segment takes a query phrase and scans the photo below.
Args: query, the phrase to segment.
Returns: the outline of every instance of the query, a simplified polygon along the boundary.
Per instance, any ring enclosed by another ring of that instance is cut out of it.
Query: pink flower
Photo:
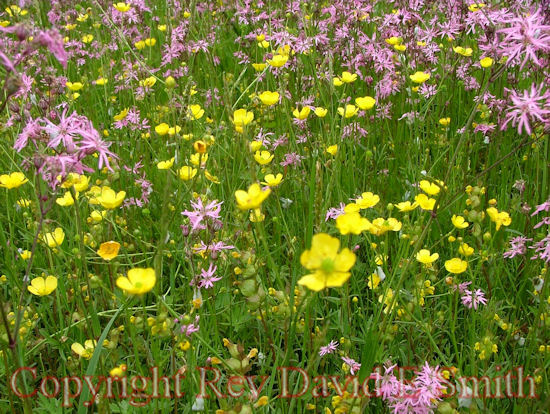
[[[484,305],[487,303],[487,300],[485,299],[484,292],[480,289],[473,291],[466,289],[464,294],[461,298],[463,304],[470,309],[473,307],[476,311],[480,303]]]
[[[338,346],[339,345],[337,341],[333,341],[333,339],[330,343],[320,348],[319,355],[322,356],[335,352]]]
[[[362,365],[351,358],[347,357],[341,357],[342,360],[349,366],[351,375],[354,375],[356,371],[358,371],[360,368],[361,366]]]
[[[537,88],[533,83],[530,91],[525,90],[522,95],[518,94],[515,90],[512,90],[510,98],[513,104],[508,107],[505,120],[501,126],[502,131],[511,121],[513,126],[518,125],[518,134],[522,133],[523,127],[529,135],[532,133],[530,122],[537,121],[547,124],[549,122],[548,115],[550,115],[550,109],[545,109],[549,104],[550,94],[547,92],[540,94],[544,85],[542,84]]]
[[[508,57],[508,62],[512,62],[523,57],[521,64],[521,69],[530,60],[541,68],[543,65],[537,57],[537,52],[546,52],[550,51],[550,25],[543,25],[545,18],[540,7],[536,12],[531,13],[524,17],[514,17],[506,21],[511,26],[506,28],[498,30],[496,34],[503,34],[504,36],[500,43],[501,53]]]

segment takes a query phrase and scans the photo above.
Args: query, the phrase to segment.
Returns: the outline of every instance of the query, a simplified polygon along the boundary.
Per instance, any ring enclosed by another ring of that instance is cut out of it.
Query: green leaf
[[[109,321],[102,333],[98,341],[97,345],[91,358],[85,375],[91,376],[95,373],[103,347],[102,345],[114,322],[118,316],[127,306],[131,302],[129,300],[121,306]],[[84,414],[87,412],[87,408],[84,404],[89,398],[89,390],[87,387],[83,387],[83,390],[80,396],[78,407],[78,414]]]

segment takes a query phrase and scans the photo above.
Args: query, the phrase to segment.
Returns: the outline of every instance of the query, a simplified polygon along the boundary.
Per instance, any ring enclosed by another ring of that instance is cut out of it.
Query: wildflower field
[[[0,388],[0,413],[420,413],[546,413],[550,411],[550,288],[547,284],[550,256],[550,4],[543,0],[288,0],[125,0],[11,0],[0,2]]]

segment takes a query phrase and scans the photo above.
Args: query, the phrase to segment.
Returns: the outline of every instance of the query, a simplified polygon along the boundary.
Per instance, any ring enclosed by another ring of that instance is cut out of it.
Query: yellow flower
[[[482,68],[488,68],[492,66],[494,62],[494,60],[493,59],[489,57],[486,57],[480,60],[480,64]]]
[[[236,131],[242,133],[244,130],[244,126],[250,124],[254,119],[254,113],[241,108],[242,109],[235,110],[233,114],[233,122]]]
[[[207,145],[205,142],[201,140],[198,140],[193,143],[193,147],[196,153],[204,154],[207,150]]]
[[[400,231],[402,227],[402,223],[392,217],[387,219],[381,218],[377,218],[372,221],[372,226],[368,229],[370,233],[375,235],[380,236],[384,234],[388,231],[392,231],[396,232]]]
[[[430,181],[425,180],[421,180],[419,184],[420,189],[430,196],[436,195],[440,192],[440,188],[437,184],[429,182]]]
[[[393,46],[401,44],[403,40],[401,37],[397,37],[393,36],[385,40],[385,42],[388,44]]]
[[[145,42],[142,40],[139,41],[134,43],[135,48],[139,50],[141,50],[145,48]]]
[[[43,234],[42,239],[43,242],[49,246],[47,247],[54,248],[59,246],[63,243],[65,236],[65,234],[62,228],[58,227],[52,232]]]
[[[157,168],[160,170],[165,170],[170,169],[173,165],[175,160],[175,156],[170,159],[165,161],[161,161],[157,163]]]
[[[20,252],[20,256],[22,260],[27,260],[31,258],[32,256],[32,255],[31,251],[27,250],[24,250]]]
[[[57,198],[56,201],[57,204],[64,207],[73,205],[74,204],[74,200],[71,193],[69,192],[65,192],[64,196],[62,197]]]
[[[249,145],[250,151],[253,152],[259,151],[263,144],[263,141],[255,140],[256,141],[252,141]]]
[[[155,131],[158,135],[162,136],[166,135],[169,131],[169,125],[165,123],[161,123],[155,127]]]
[[[334,156],[337,154],[338,150],[338,145],[335,144],[335,145],[328,146],[326,149],[326,152]]]
[[[28,199],[21,199],[17,201],[17,205],[22,208],[25,208],[30,206],[32,202]]]
[[[107,212],[105,211],[100,212],[96,210],[95,210],[90,213],[90,219],[91,219],[93,223],[98,223],[102,221],[105,216]]]
[[[408,212],[413,210],[417,208],[415,207],[418,207],[418,203],[416,202],[412,203],[412,205],[410,201],[405,201],[394,205],[401,212]]]
[[[196,120],[201,119],[205,112],[204,109],[202,109],[200,105],[196,104],[198,105],[190,105],[189,108],[189,116],[194,119]]]
[[[297,283],[302,285],[313,291],[319,291],[327,287],[340,287],[348,280],[351,275],[350,270],[356,262],[356,256],[352,251],[346,248],[339,252],[340,244],[339,240],[324,233],[320,233],[313,236],[311,248],[305,251],[301,254],[300,261],[303,267],[313,272],[302,277]]]
[[[464,255],[462,256],[468,257],[474,254],[474,249],[471,247],[466,243],[462,243],[459,248],[458,250],[459,254]]]
[[[336,226],[342,235],[344,235],[352,233],[357,235],[366,230],[370,229],[371,225],[370,221],[362,216],[357,212],[351,212],[338,216],[336,219]]]
[[[351,104],[346,104],[345,108],[339,107],[337,110],[338,114],[347,118],[354,117],[352,116],[356,115],[359,110],[355,105]]]
[[[461,46],[456,46],[458,47],[453,47],[453,51],[458,54],[468,57],[472,55],[473,51],[472,48],[466,47],[468,48],[465,48]]]
[[[503,211],[499,212],[495,207],[491,207],[487,209],[486,210],[492,222],[493,221],[496,225],[496,230],[498,231],[502,225],[507,226],[511,225],[511,218],[508,213]]]
[[[450,123],[451,120],[450,117],[445,117],[447,118],[442,118],[438,120],[439,124],[445,127],[447,127]]]
[[[407,49],[407,45],[403,44],[397,44],[399,45],[394,45],[394,49],[397,51],[401,51],[402,52],[406,50]]]
[[[96,86],[97,85],[102,86],[108,83],[108,79],[101,77],[99,78],[95,81]]]
[[[207,153],[203,154],[199,153],[196,153],[191,155],[190,160],[191,164],[195,165],[196,166],[204,166],[209,157]]]
[[[86,34],[88,35],[84,35],[81,40],[82,40],[82,42],[86,44],[91,42],[94,38],[95,37],[91,34]]]
[[[339,86],[343,85],[343,81],[338,77],[334,77],[333,80],[333,85],[335,86]]]
[[[0,175],[0,187],[10,189],[17,188],[27,182],[28,180],[23,173],[19,172],[13,172],[8,175],[4,174]]]
[[[420,71],[417,71],[412,75],[409,76],[410,78],[414,83],[421,84],[425,82],[429,79],[430,79],[431,74]]]
[[[279,100],[279,96],[280,96],[278,92],[265,91],[258,95],[258,96],[261,101],[264,105],[269,106],[276,104]]]
[[[342,82],[347,83],[353,83],[357,78],[357,74],[353,73],[353,74],[347,71],[344,71],[341,76],[340,79]]]
[[[105,186],[102,187],[101,194],[97,197],[97,201],[101,204],[103,208],[108,209],[115,209],[121,205],[125,197],[126,193],[125,191],[121,191],[117,193],[109,187]]]
[[[123,2],[118,2],[113,5],[113,6],[118,11],[123,13],[129,11],[131,7],[130,4],[127,4]]]
[[[156,43],[156,39],[154,38],[149,38],[145,39],[145,44],[150,47],[154,46]]]
[[[270,66],[277,67],[281,67],[285,65],[288,60],[288,55],[275,54],[272,59],[268,59],[267,62]]]
[[[271,192],[271,189],[263,190],[258,183],[254,183],[249,187],[248,191],[238,190],[235,192],[235,196],[238,208],[242,210],[258,209]]]
[[[365,192],[363,193],[362,193],[361,197],[355,200],[355,202],[359,207],[361,209],[365,209],[370,208],[374,206],[379,202],[380,198],[379,196],[374,194],[371,192]]]
[[[137,295],[142,295],[152,290],[156,282],[156,277],[155,270],[151,268],[133,268],[128,271],[127,277],[122,276],[116,279],[116,286],[123,290],[128,294]]]
[[[173,127],[170,127],[168,130],[168,134],[169,136],[173,136],[181,131],[181,127],[177,125]]]
[[[468,227],[469,225],[469,223],[461,216],[453,215],[451,219],[452,223],[456,228],[460,229],[464,229]]]
[[[416,260],[421,263],[423,264],[430,265],[434,262],[439,258],[439,254],[435,253],[431,254],[429,250],[425,249],[421,249],[416,255]]]
[[[296,107],[293,111],[293,116],[297,119],[302,120],[306,119],[309,115],[311,110],[309,106],[305,106],[300,110],[299,111]]]
[[[84,346],[79,343],[73,343],[71,346],[71,350],[81,357],[88,360],[91,359],[97,344],[97,341],[89,339],[87,341],[86,339]]]
[[[266,64],[264,63],[253,63],[252,65],[254,69],[256,72],[260,72],[264,70],[266,66]]]
[[[279,173],[275,176],[273,175],[275,174],[267,174],[264,178],[265,181],[261,183],[265,185],[266,185],[270,187],[274,187],[278,186],[281,182],[283,178],[283,174]]]
[[[157,80],[154,76],[152,76],[139,81],[139,85],[144,87],[149,88],[155,85]]]
[[[48,276],[46,277],[38,277],[33,279],[27,287],[28,291],[34,295],[39,296],[46,296],[52,293],[57,287],[58,281],[56,277],[52,276]]]
[[[99,249],[97,253],[100,257],[107,261],[111,260],[117,256],[120,248],[120,244],[118,242],[114,241],[109,241],[101,244]]]
[[[262,213],[260,208],[256,208],[258,209],[253,209],[250,213],[249,218],[251,222],[263,222],[265,219],[265,214]]]
[[[462,260],[459,258],[454,258],[450,259],[445,262],[445,267],[448,272],[455,274],[459,274],[465,272],[468,266],[467,262]]]
[[[355,102],[360,109],[363,110],[367,110],[371,109],[375,106],[376,102],[377,101],[373,98],[369,96],[364,96],[366,97],[359,97],[355,99]]]
[[[219,178],[217,176],[210,174],[208,170],[205,169],[204,174],[207,179],[212,182],[216,184],[220,184]]]
[[[180,168],[178,172],[180,179],[187,181],[195,177],[197,173],[197,169],[190,166],[184,166]]]
[[[316,107],[314,111],[315,115],[320,118],[326,117],[328,110],[322,107]]]
[[[254,155],[254,158],[258,164],[262,165],[266,165],[270,163],[274,157],[274,155],[269,153],[269,151],[256,151]]]
[[[73,82],[75,83],[70,82],[66,82],[66,85],[69,90],[75,92],[80,90],[81,88],[82,90],[83,84],[80,82]]]
[[[116,121],[120,121],[124,119],[125,119],[129,112],[129,108],[125,108],[118,114],[114,116],[114,120]]]
[[[424,210],[430,211],[434,208],[436,200],[432,198],[430,198],[424,194],[420,194],[415,197],[415,202]]]
[[[374,273],[367,277],[367,281],[368,280],[367,284],[368,288],[372,290],[377,288],[379,285],[381,281],[381,279],[377,272]]]

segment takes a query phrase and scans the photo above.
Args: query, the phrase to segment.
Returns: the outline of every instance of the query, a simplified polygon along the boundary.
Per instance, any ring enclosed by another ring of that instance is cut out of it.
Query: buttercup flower
[[[346,118],[350,118],[357,114],[359,110],[356,106],[351,104],[346,104],[345,108],[339,107],[337,110],[338,114]]]
[[[254,120],[254,113],[252,112],[246,111],[246,109],[239,109],[233,112],[233,122],[236,131],[242,133],[244,129],[244,127],[250,123]]]
[[[460,229],[464,229],[468,227],[470,225],[469,224],[465,219],[465,218],[461,216],[453,215],[451,219],[452,223],[456,228]]]
[[[439,254],[435,253],[431,254],[429,250],[425,249],[420,249],[416,255],[417,262],[418,261],[423,264],[430,265],[434,262],[439,258]]]
[[[13,172],[8,175],[4,174],[0,175],[0,187],[10,189],[18,188],[20,186],[28,182],[28,180],[23,173],[19,172]]]
[[[267,62],[270,65],[274,67],[281,67],[285,65],[288,60],[288,56],[287,55],[275,54],[272,59],[268,59]]]
[[[71,346],[71,350],[81,357],[88,360],[92,357],[94,351],[97,344],[97,341],[89,339],[85,341],[84,346],[82,344],[78,343],[73,343]]]
[[[127,277],[121,276],[116,281],[116,285],[127,293],[134,295],[142,295],[152,290],[156,282],[156,277],[155,270],[151,268],[133,268],[128,271]]]
[[[492,222],[493,221],[496,225],[496,230],[498,231],[502,225],[507,226],[511,225],[511,218],[508,213],[503,211],[499,212],[495,207],[491,207],[486,210]]]
[[[367,230],[372,226],[369,220],[365,218],[360,216],[359,212],[351,212],[349,213],[345,213],[336,218],[336,225],[338,229],[342,235],[350,234],[350,233],[358,235],[363,231]]]
[[[115,241],[109,241],[101,244],[99,249],[97,253],[100,257],[107,261],[111,260],[117,256],[120,248],[120,243],[119,243]]]
[[[254,153],[254,158],[257,163],[261,165],[266,165],[270,163],[273,159],[274,155],[269,153],[269,151],[256,151],[255,155]]]
[[[274,187],[278,186],[281,182],[283,178],[283,174],[279,173],[275,176],[273,175],[275,174],[267,174],[264,178],[264,182],[261,183],[270,187]]]
[[[310,113],[311,110],[309,106],[305,106],[300,110],[299,111],[296,107],[293,112],[293,116],[297,119],[302,120],[306,119]]]
[[[297,283],[315,291],[319,291],[327,287],[340,287],[348,280],[351,275],[350,270],[356,262],[356,256],[352,251],[346,248],[339,252],[340,244],[339,240],[324,233],[320,233],[313,236],[312,241],[311,248],[302,253],[300,259],[301,265],[313,272],[303,277]]]
[[[42,240],[48,247],[53,248],[60,246],[63,242],[65,237],[65,234],[62,228],[58,227],[52,232],[43,234],[42,239]]]
[[[278,92],[265,91],[258,95],[258,96],[261,101],[264,105],[269,106],[276,104],[279,100],[279,96],[280,96]]]
[[[379,202],[380,198],[379,196],[374,194],[371,192],[364,192],[359,198],[355,200],[355,204],[357,204],[358,205],[360,209],[365,209],[373,207]]]
[[[376,102],[377,101],[373,98],[369,96],[364,96],[366,97],[359,97],[355,99],[355,102],[358,107],[362,110],[367,110],[371,109],[375,106]]]
[[[34,295],[39,296],[46,296],[52,293],[57,287],[58,281],[56,277],[52,276],[45,277],[38,277],[31,280],[30,285],[27,286],[28,291]]]
[[[421,84],[425,82],[429,79],[430,79],[431,74],[420,71],[417,71],[412,75],[409,76],[410,78],[414,83]]]
[[[270,188],[263,190],[258,183],[254,183],[249,187],[248,191],[241,190],[237,190],[235,193],[236,202],[239,209],[244,210],[258,209],[271,192]]]
[[[121,205],[125,197],[126,193],[125,191],[121,191],[117,193],[112,189],[110,187],[104,186],[101,191],[101,194],[97,197],[97,201],[101,204],[103,208],[108,209],[115,209]]]
[[[468,266],[467,262],[462,260],[459,258],[454,258],[450,259],[445,262],[445,267],[448,272],[455,274],[459,274],[465,272]]]

